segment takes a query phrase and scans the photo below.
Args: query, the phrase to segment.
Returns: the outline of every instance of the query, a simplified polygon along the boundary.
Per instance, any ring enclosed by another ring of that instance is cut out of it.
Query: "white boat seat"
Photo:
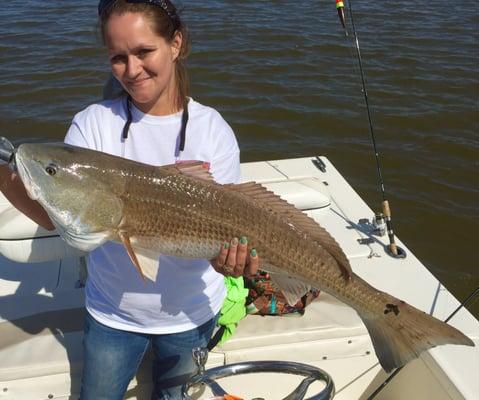
[[[327,359],[339,359],[352,356],[356,357],[367,356],[373,351],[371,342],[366,329],[359,317],[354,310],[327,294],[321,293],[318,299],[313,302],[307,307],[304,316],[264,316],[250,315],[240,322],[237,330],[229,341],[213,349],[213,353],[223,355],[226,364],[251,360],[281,360],[312,363]]]
[[[78,257],[84,255],[84,253],[69,246],[59,236],[55,231],[49,231],[41,227],[11,205],[0,191],[0,254],[13,261],[23,263],[31,262],[34,263],[59,260],[63,258],[72,257]]]
[[[39,237],[56,236],[58,235],[54,232],[45,230],[11,205],[0,191],[0,240],[18,240],[31,239]]]
[[[306,362],[312,358],[319,359],[326,354],[330,357],[338,357],[345,354],[364,354],[370,346],[367,336],[367,331],[354,310],[326,294],[322,293],[317,300],[310,304],[303,317],[271,316],[266,317],[251,315],[241,321],[237,330],[229,341],[212,350],[210,363],[235,362],[244,357],[255,359],[271,358],[271,349],[278,349],[276,358],[283,359],[286,351],[296,348],[296,354]],[[33,376],[66,373],[70,371],[70,364],[76,373],[81,369],[82,358],[81,349],[83,310],[78,308],[46,313],[17,321],[4,321],[0,323],[0,358],[2,362],[0,369],[0,381],[7,381],[12,378],[19,379]],[[267,350],[270,356],[263,356],[262,352]],[[305,358],[304,351],[310,354]],[[59,297],[68,296],[66,292]],[[68,325],[73,329],[70,333]],[[334,347],[341,348],[339,352]]]
[[[232,338],[222,345],[218,346],[217,350],[225,352],[253,347],[259,347],[312,341],[317,340],[339,338],[361,335],[367,333],[366,329],[355,311],[326,293],[321,293],[319,297],[306,308],[303,316],[286,315],[280,316],[270,316],[250,315],[241,321]]]

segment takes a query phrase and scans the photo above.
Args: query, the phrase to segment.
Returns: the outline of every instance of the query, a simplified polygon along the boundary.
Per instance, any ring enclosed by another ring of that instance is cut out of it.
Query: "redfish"
[[[259,184],[253,182],[247,183],[222,185],[215,183],[202,163],[184,164],[154,167],[103,153],[62,144],[21,144],[15,155],[16,166],[29,195],[44,207],[62,237],[72,246],[89,251],[107,241],[123,243],[133,263],[146,278],[156,280],[160,254],[182,257],[211,259],[216,257],[222,244],[233,237],[247,236],[249,248],[256,248],[260,257],[262,269],[270,272],[271,278],[289,299],[293,301],[305,293],[311,286],[329,293],[356,310],[370,334],[380,364],[388,372],[405,364],[429,348],[444,344],[475,345],[470,339],[453,327],[370,285],[353,272],[347,258],[334,238],[311,218]]]

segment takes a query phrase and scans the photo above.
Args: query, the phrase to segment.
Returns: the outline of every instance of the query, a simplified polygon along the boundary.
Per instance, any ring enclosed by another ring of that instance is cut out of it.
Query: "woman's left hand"
[[[226,276],[238,277],[244,275],[248,277],[254,276],[257,273],[259,264],[259,258],[254,248],[250,250],[248,255],[248,243],[247,238],[243,236],[238,241],[238,238],[234,238],[229,242],[224,243],[221,248],[218,256],[213,260],[211,262],[216,271]]]

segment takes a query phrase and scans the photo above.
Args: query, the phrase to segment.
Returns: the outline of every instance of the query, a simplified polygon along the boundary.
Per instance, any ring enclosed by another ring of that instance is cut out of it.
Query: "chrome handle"
[[[303,400],[309,387],[313,382],[318,381],[324,382],[326,386],[317,394],[305,400],[328,400],[333,399],[335,392],[334,382],[329,374],[318,368],[305,364],[293,362],[279,361],[252,361],[226,365],[205,370],[203,365],[199,365],[199,373],[190,378],[182,387],[182,395],[184,400],[192,400],[188,393],[191,388],[197,385],[207,385],[215,396],[223,396],[227,394],[221,386],[215,380],[230,376],[254,373],[283,373],[303,376],[305,377],[295,390],[282,400]]]

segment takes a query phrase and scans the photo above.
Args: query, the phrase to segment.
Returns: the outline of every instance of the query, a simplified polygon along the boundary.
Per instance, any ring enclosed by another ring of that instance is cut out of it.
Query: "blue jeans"
[[[151,398],[155,400],[181,400],[181,385],[197,370],[190,351],[195,347],[206,347],[216,324],[217,317],[213,318],[198,328],[174,334],[154,335],[137,333],[119,330],[108,327],[96,321],[92,316],[87,313],[84,330],[84,362],[80,400],[119,400],[123,399],[129,383],[134,376],[144,355],[151,344],[155,355],[153,370],[154,389]]]

